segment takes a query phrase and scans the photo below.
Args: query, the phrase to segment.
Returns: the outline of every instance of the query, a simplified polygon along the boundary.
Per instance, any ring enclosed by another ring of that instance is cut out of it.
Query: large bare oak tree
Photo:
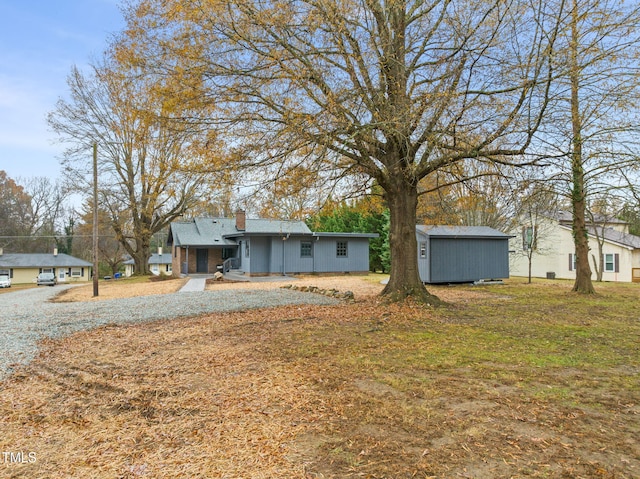
[[[504,163],[523,163],[546,105],[556,18],[546,10],[545,2],[488,0],[302,0],[274,1],[194,0],[189,2],[145,0],[129,10],[129,44],[142,52],[139,60],[154,71],[202,80],[184,82],[190,88],[199,89],[203,99],[217,105],[217,114],[208,119],[214,127],[222,127],[238,153],[234,166],[244,168],[271,166],[303,157],[341,174],[357,174],[381,186],[390,209],[391,278],[383,293],[397,299],[412,295],[428,302],[437,301],[426,291],[418,275],[415,230],[419,180],[442,169],[471,158]]]

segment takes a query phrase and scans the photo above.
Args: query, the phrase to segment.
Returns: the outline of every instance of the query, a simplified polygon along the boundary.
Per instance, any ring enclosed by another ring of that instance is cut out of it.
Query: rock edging
[[[354,293],[351,291],[347,291],[341,292],[335,289],[324,289],[314,286],[300,286],[289,284],[280,287],[283,289],[288,289],[303,292],[307,292],[314,293],[346,301],[355,301]]]

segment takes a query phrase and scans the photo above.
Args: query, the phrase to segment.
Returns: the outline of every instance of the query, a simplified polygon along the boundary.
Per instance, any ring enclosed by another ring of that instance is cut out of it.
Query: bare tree
[[[257,168],[297,161],[301,150],[309,160],[307,167],[332,171],[338,179],[350,174],[364,175],[370,185],[374,180],[383,190],[390,209],[391,278],[383,293],[394,299],[412,295],[428,302],[438,301],[425,290],[418,273],[415,231],[419,181],[449,166],[476,158],[503,163],[519,163],[529,146],[544,112],[549,84],[555,21],[543,2],[484,0],[426,2],[415,0],[294,0],[285,4],[255,1],[211,2],[147,1],[129,13],[130,44],[141,51],[139,60],[154,71],[173,72],[188,86],[201,92],[202,99],[218,106],[210,124],[223,127],[241,153],[236,158],[236,168]]]
[[[528,283],[532,283],[532,268],[535,256],[549,254],[554,250],[544,246],[548,237],[552,230],[549,219],[555,217],[558,209],[557,196],[545,181],[530,178],[521,181],[517,192],[512,199],[514,203],[515,216],[520,228],[520,239],[522,243],[522,249],[516,249],[515,255],[526,255],[528,267]]]
[[[612,176],[637,162],[637,134],[639,123],[637,114],[638,80],[637,58],[640,52],[640,6],[636,3],[626,4],[618,0],[570,0],[562,31],[558,38],[558,77],[555,83],[554,97],[556,108],[552,109],[546,123],[552,128],[545,130],[548,151],[556,149],[557,157],[554,162],[566,187],[564,192],[571,200],[576,263],[576,278],[573,291],[590,294],[594,292],[589,261],[588,227],[586,214],[589,195],[597,195],[601,191],[611,188]]]
[[[137,68],[113,52],[102,65],[95,67],[93,75],[85,76],[75,67],[68,79],[71,101],[60,100],[56,108],[49,116],[49,124],[68,146],[62,163],[75,186],[86,189],[91,183],[91,144],[96,144],[98,149],[100,205],[109,214],[115,237],[135,262],[136,272],[149,275],[148,261],[152,236],[167,227],[170,222],[181,215],[198,201],[200,194],[206,186],[202,164],[208,164],[209,153],[203,153],[202,145],[216,140],[205,130],[192,128],[186,121],[175,122],[175,116],[185,117],[194,114],[187,104],[164,96],[164,85],[155,78],[141,75]]]

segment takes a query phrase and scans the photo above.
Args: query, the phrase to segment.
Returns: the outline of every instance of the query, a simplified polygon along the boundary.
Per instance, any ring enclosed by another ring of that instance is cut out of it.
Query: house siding
[[[241,270],[250,275],[313,273],[320,273],[367,272],[369,265],[369,245],[368,238],[358,238],[291,236],[283,241],[280,236],[264,237],[255,236],[242,242],[250,241],[250,258],[246,258],[243,245],[242,265]],[[346,257],[337,257],[336,252],[337,241],[346,241],[348,245],[348,253]],[[301,257],[301,242],[310,242],[312,246],[311,257]]]
[[[320,237],[314,243],[313,251],[315,272],[319,273],[338,272],[367,272],[369,269],[369,242],[367,238],[339,237]],[[347,256],[343,257],[337,257],[336,250],[338,241],[346,241],[348,246],[347,249]]]
[[[575,270],[570,268],[569,255],[575,255],[575,248],[571,228],[559,226],[553,219],[546,219],[540,222],[540,230],[538,236],[537,250],[533,252],[531,268],[531,276],[545,278],[548,273],[554,273],[557,279],[575,279]],[[640,250],[634,250],[605,240],[603,247],[603,254],[619,254],[619,272],[603,272],[603,281],[632,282],[632,268],[640,268]],[[510,248],[513,252],[510,262],[512,276],[528,277],[528,260],[522,244],[522,236],[518,235],[511,240]],[[589,264],[592,271],[592,279],[596,279],[597,275],[593,257],[598,255],[598,245],[596,239],[589,236]]]
[[[270,265],[272,254],[272,238],[268,237],[251,237],[250,252],[251,257],[250,270],[250,274],[268,274],[270,271]]]

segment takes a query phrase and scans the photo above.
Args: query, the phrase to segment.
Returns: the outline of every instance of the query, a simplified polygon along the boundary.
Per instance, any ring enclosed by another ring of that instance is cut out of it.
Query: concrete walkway
[[[206,280],[211,276],[207,275],[200,275],[196,276],[190,276],[187,282],[178,292],[193,292],[204,291],[206,284]]]
[[[226,280],[241,282],[288,282],[297,281],[297,278],[290,276],[275,275],[271,276],[266,276],[250,277],[234,271],[229,271],[224,276]],[[202,274],[198,275],[190,275],[187,283],[178,292],[185,292],[204,291],[206,286],[206,280],[213,277],[213,275]]]

